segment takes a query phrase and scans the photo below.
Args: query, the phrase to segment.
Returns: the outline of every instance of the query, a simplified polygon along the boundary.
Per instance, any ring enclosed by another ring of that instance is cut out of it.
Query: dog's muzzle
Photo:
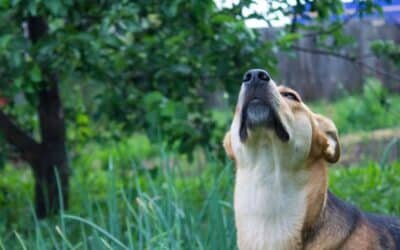
[[[271,89],[270,76],[266,71],[258,69],[248,71],[244,76],[243,83],[245,85],[244,100],[241,117],[241,124],[239,134],[241,141],[245,142],[248,137],[248,130],[254,130],[260,128],[273,129],[278,137],[283,141],[289,141],[289,135],[282,123],[277,111],[276,107],[271,100]]]
[[[246,126],[250,129],[252,129],[261,126],[268,126],[272,125],[274,119],[273,116],[271,108],[265,103],[261,100],[257,98],[254,99],[249,101],[244,112],[245,112],[245,116],[243,116],[247,118],[245,120]]]

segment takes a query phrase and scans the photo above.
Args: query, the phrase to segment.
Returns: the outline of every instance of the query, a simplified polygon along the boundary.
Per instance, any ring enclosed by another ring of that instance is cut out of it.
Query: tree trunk
[[[44,81],[38,95],[39,99],[38,114],[39,114],[40,128],[42,143],[41,141],[40,155],[33,164],[35,180],[35,205],[38,218],[42,218],[60,210],[61,201],[64,207],[68,207],[68,191],[69,187],[68,178],[69,170],[65,143],[66,137],[66,130],[63,110],[58,87],[58,80],[57,75],[42,68],[43,77]],[[45,19],[37,16],[33,16],[28,19],[28,31],[31,42],[35,43],[48,33],[48,25]]]
[[[66,147],[66,129],[62,104],[59,92],[57,75],[47,71],[42,68],[43,80],[38,95],[39,104],[38,107],[38,113],[40,124],[41,143],[36,142],[33,138],[23,131],[13,122],[11,118],[0,109],[0,130],[4,135],[8,143],[14,146],[21,156],[22,159],[26,161],[31,165],[35,179],[35,207],[38,218],[44,218],[60,210],[61,203],[66,209],[68,206],[69,170]],[[47,33],[47,23],[42,17],[30,17],[28,20],[28,30],[30,39],[34,44]]]
[[[9,144],[13,145],[20,155],[22,159],[26,161],[31,165],[35,180],[35,207],[38,218],[44,218],[51,214],[59,211],[61,202],[66,209],[68,206],[69,170],[65,143],[66,137],[66,131],[63,111],[58,89],[57,81],[55,79],[49,87],[41,90],[39,94],[39,103],[38,110],[40,122],[40,129],[42,140],[40,144],[23,131],[14,123],[10,117],[0,110],[0,130]]]
[[[35,187],[35,205],[38,218],[43,218],[50,214],[58,211],[62,201],[63,207],[68,207],[68,197],[69,181],[68,183],[69,172],[65,141],[66,141],[66,131],[63,110],[58,88],[57,80],[53,77],[52,82],[49,87],[40,91],[39,96],[39,106],[38,108],[40,124],[40,128],[42,139],[40,156],[34,164],[34,173],[36,182]]]

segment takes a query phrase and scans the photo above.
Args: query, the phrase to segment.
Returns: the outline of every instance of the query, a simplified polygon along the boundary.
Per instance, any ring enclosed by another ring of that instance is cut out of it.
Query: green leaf
[[[0,37],[0,51],[7,49],[8,46],[13,37],[12,35],[4,35]]]
[[[8,8],[9,7],[11,3],[10,4],[10,0],[0,0],[0,8]]]
[[[85,114],[81,113],[76,116],[76,120],[77,124],[82,125],[80,126],[87,125],[89,124],[89,117]]]
[[[236,20],[232,15],[222,14],[217,14],[219,15],[215,15],[212,19],[213,22],[218,23],[222,23],[220,24],[231,22],[235,22]]]
[[[280,37],[281,38],[277,41],[277,45],[281,47],[281,49],[289,49],[292,45],[295,42],[301,38],[301,34],[299,33],[287,33]]]
[[[63,11],[63,5],[61,1],[57,0],[53,0],[49,1],[43,1],[43,3],[50,11],[53,15],[58,16],[63,15],[65,11]]]
[[[31,81],[35,82],[35,83],[43,81],[42,80],[42,74],[40,69],[38,65],[36,63],[31,70],[30,69],[29,76]]]
[[[22,88],[23,81],[23,77],[19,77],[15,79],[14,80],[13,84],[17,89]]]

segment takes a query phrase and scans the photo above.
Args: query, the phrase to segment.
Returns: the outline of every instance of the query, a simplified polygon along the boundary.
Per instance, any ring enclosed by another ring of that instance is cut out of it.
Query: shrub
[[[385,89],[381,83],[374,79],[369,79],[364,86],[363,91],[361,95],[347,96],[331,104],[324,102],[322,102],[312,105],[312,110],[332,118],[338,128],[340,133],[347,133],[356,131],[369,130],[388,127],[394,127],[399,125],[398,121],[400,120],[400,96],[392,95]]]

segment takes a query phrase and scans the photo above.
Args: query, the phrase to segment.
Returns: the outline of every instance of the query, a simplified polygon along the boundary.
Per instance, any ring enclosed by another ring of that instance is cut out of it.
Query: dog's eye
[[[281,95],[286,98],[294,101],[300,102],[299,98],[293,93],[291,92],[282,92]]]

